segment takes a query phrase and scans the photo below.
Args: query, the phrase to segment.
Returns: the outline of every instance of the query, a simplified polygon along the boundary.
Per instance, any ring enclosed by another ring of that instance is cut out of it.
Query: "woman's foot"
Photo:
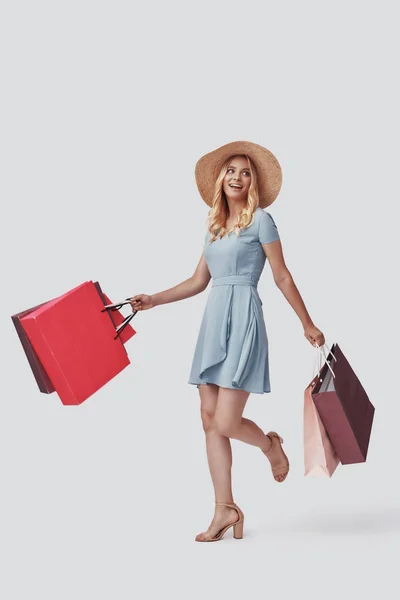
[[[217,535],[223,528],[227,526],[237,522],[240,518],[237,510],[226,506],[217,505],[215,508],[215,513],[211,523],[207,531],[200,533],[196,536],[195,541],[206,541],[211,539]]]
[[[287,457],[281,446],[281,438],[274,432],[270,432],[265,435],[265,447],[262,448],[263,453],[266,455],[270,462],[273,475],[275,480],[282,483],[285,479],[289,471],[289,462]]]

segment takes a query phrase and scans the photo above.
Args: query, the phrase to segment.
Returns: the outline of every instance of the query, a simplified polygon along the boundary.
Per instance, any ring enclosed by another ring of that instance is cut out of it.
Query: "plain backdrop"
[[[398,339],[399,153],[398,31],[395,2],[158,2],[78,1],[3,3],[0,16],[1,72],[1,253],[2,275],[0,446],[0,597],[5,600],[117,599],[255,597],[366,598],[399,597],[397,558],[400,546]],[[234,496],[245,515],[244,539],[233,540],[231,531],[217,544],[195,544],[194,536],[207,528],[214,511],[214,494],[207,466],[197,387],[187,383],[200,322],[210,288],[198,296],[136,314],[132,322],[138,334],[126,345],[132,365],[79,406],[63,406],[57,395],[40,394],[10,317],[15,313],[55,297],[87,280],[99,281],[113,301],[170,288],[191,276],[202,254],[208,208],[196,190],[194,164],[205,153],[232,140],[249,140],[270,148],[283,168],[283,188],[269,209],[278,227],[286,261],[314,322],[324,332],[328,346],[337,341],[377,409],[366,464],[339,466],[331,480],[303,477],[303,392],[313,376],[314,349],[305,338],[299,319],[274,283],[267,261],[259,286],[270,345],[271,394],[251,394],[244,412],[264,429],[281,432],[292,470],[283,486],[273,481],[268,461],[258,449],[232,440]]]

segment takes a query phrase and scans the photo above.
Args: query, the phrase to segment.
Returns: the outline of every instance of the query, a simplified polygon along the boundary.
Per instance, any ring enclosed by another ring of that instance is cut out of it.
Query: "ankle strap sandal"
[[[233,537],[236,539],[242,539],[243,535],[243,531],[244,515],[240,508],[234,503],[224,503],[215,501],[215,506],[224,506],[235,509],[238,514],[238,520],[233,523],[228,524],[218,531],[212,538],[208,539],[201,539],[196,536],[196,541],[204,542],[217,541],[221,540],[226,531],[231,527],[233,527]]]
[[[266,452],[262,452],[269,458],[270,458],[272,447],[273,449],[274,439],[277,439],[284,456],[286,460],[281,465],[274,467],[271,466],[272,473],[276,481],[280,483],[283,482],[286,478],[290,468],[290,465],[286,455],[282,447],[283,440],[281,436],[279,436],[275,431],[270,431],[266,436],[270,438],[271,444],[270,449]],[[278,475],[282,478],[277,479]]]

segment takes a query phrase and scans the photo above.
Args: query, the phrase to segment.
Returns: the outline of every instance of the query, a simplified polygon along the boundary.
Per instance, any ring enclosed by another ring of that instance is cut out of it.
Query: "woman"
[[[213,281],[201,323],[188,383],[198,386],[202,421],[205,433],[207,457],[215,494],[215,513],[209,528],[196,536],[195,541],[218,541],[231,526],[235,538],[242,538],[244,517],[240,508],[234,503],[231,484],[232,455],[230,437],[258,447],[269,459],[273,475],[277,482],[284,482],[289,470],[289,463],[281,444],[283,439],[275,432],[264,433],[256,423],[242,416],[249,393],[270,393],[268,357],[268,340],[257,285],[267,257],[272,270],[274,281],[301,320],[306,338],[311,344],[321,346],[326,342],[323,333],[314,325],[284,260],[278,229],[271,215],[263,209],[275,200],[281,188],[282,176],[279,163],[269,150],[249,142],[240,141],[227,144],[203,156],[196,165],[196,182],[202,198],[210,207],[203,253],[192,277],[172,288],[152,295],[140,294],[130,299],[133,310],[146,310],[155,306],[188,298],[205,290],[212,275]]]

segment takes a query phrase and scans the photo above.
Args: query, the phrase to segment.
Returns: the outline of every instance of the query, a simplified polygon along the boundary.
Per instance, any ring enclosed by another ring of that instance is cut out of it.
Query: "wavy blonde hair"
[[[251,180],[247,198],[247,204],[242,210],[232,231],[238,236],[241,229],[249,226],[253,223],[255,211],[259,204],[259,198],[257,178],[257,172],[254,164],[248,156],[235,154],[229,157],[223,164],[215,184],[215,188],[212,206],[207,217],[207,226],[210,233],[210,242],[213,242],[218,237],[222,238],[229,233],[226,227],[226,223],[229,209],[225,194],[223,190],[223,180],[227,172],[230,163],[235,156],[242,156],[247,159],[251,176]]]

